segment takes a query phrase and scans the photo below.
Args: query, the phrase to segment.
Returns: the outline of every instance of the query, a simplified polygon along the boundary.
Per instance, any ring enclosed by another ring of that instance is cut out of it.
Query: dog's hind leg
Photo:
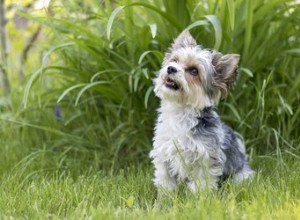
[[[253,178],[253,177],[255,173],[249,166],[248,164],[244,164],[244,165],[243,169],[242,169],[233,175],[232,178],[234,183],[239,183],[243,181],[244,180]]]

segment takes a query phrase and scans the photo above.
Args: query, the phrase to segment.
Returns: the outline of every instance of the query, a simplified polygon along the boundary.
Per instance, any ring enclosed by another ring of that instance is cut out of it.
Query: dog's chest
[[[178,159],[182,160],[186,163],[192,164],[200,160],[204,160],[208,157],[207,144],[200,139],[195,137],[193,133],[193,128],[197,125],[198,121],[196,117],[192,117],[188,115],[183,115],[161,114],[156,125],[154,141],[154,149],[161,157],[166,159],[166,161],[177,161]]]

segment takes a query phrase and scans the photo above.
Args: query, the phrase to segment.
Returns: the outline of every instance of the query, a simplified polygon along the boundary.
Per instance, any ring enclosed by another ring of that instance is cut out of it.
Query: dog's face
[[[188,31],[184,31],[177,37],[169,50],[166,54],[160,71],[157,77],[154,81],[155,87],[154,91],[157,96],[163,100],[172,102],[182,106],[186,106],[201,109],[205,107],[214,105],[216,98],[221,94],[225,95],[230,87],[236,79],[237,71],[237,65],[239,61],[239,54],[234,54],[222,55],[221,53],[217,53],[202,49],[197,44],[195,40]]]

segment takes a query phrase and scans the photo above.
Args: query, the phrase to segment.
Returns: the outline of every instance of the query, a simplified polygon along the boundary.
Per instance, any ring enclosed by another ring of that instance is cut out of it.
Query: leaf
[[[212,25],[215,31],[215,42],[214,49],[217,50],[218,50],[221,44],[222,38],[222,30],[220,22],[218,18],[216,17],[218,16],[212,15],[208,15],[204,17],[208,18],[207,19]]]
[[[28,99],[29,93],[33,85],[39,76],[45,71],[49,69],[64,70],[70,70],[70,69],[71,68],[59,66],[45,66],[47,67],[42,67],[34,73],[32,74],[27,83],[25,89],[23,99],[23,105],[25,109],[27,106]],[[75,69],[71,69],[72,70],[74,70]]]
[[[109,69],[101,71],[100,71],[96,73],[91,77],[90,82],[94,82],[95,79],[101,75],[105,73],[120,72],[121,72],[122,74],[123,70],[115,69]]]
[[[155,38],[157,31],[157,25],[156,24],[153,24],[149,25],[152,37],[153,38]]]
[[[42,67],[32,74],[27,83],[25,89],[23,99],[23,105],[25,109],[27,106],[28,99],[29,93],[33,85],[37,78],[41,74],[47,69],[54,68],[51,66],[45,67],[46,60],[50,54],[58,49],[64,48],[65,47],[74,45],[74,43],[66,43],[59,45],[55,47],[54,47],[45,54],[42,59]]]
[[[253,13],[253,2],[252,0],[248,0],[246,4],[246,13],[245,30],[245,35],[244,44],[243,55],[247,58],[251,41],[252,31]]]
[[[293,115],[293,111],[291,106],[285,101],[283,97],[279,94],[279,98],[282,106],[290,115]]]
[[[144,101],[145,108],[146,108],[147,110],[149,97],[151,93],[152,92],[154,87],[152,86],[150,87],[149,87],[145,94]]]
[[[233,105],[229,103],[226,103],[224,104],[230,108],[232,112],[235,116],[238,121],[241,121],[241,118],[237,110]]]
[[[300,48],[296,48],[292,49],[284,51],[284,53],[287,53],[288,54],[300,56]]]
[[[41,68],[34,73],[32,74],[27,83],[25,89],[23,99],[23,105],[25,109],[27,106],[28,98],[30,90],[32,87],[37,78],[45,69],[43,66],[42,68]]]
[[[144,52],[143,52],[140,57],[138,61],[139,66],[140,65],[144,59],[145,57],[146,56],[151,53],[153,53],[155,55],[160,59],[162,59],[162,55],[160,51],[156,51],[148,50]]]
[[[229,13],[229,18],[231,30],[234,30],[235,18],[235,7],[234,0],[227,0],[228,11]]]
[[[61,44],[52,48],[48,51],[46,52],[42,59],[42,64],[44,67],[45,63],[47,63],[46,61],[51,53],[52,53],[58,49],[59,49],[70,46],[74,46],[76,44],[72,43],[68,42],[68,43]]]
[[[81,97],[84,92],[92,87],[97,85],[106,84],[110,83],[110,81],[98,81],[96,82],[90,83],[83,88],[82,88],[78,94],[75,102],[75,106],[77,106]]]
[[[206,20],[199,20],[189,25],[186,29],[187,30],[189,30],[198,26],[210,25],[209,24]]]
[[[169,23],[177,29],[180,30],[181,28],[180,24],[178,22],[173,16],[171,13],[171,15],[167,13],[161,9],[150,4],[145,3],[141,2],[135,2],[125,6],[126,7],[137,6],[141,6],[153,11],[159,14],[162,18],[166,19]]]
[[[86,83],[82,83],[80,84],[75,85],[71,87],[70,87],[63,92],[62,95],[61,94],[57,101],[58,104],[68,93],[77,88],[82,87],[86,85]]]
[[[118,7],[114,10],[109,18],[107,25],[107,29],[106,27],[107,33],[107,37],[109,41],[110,39],[111,31],[113,23],[117,14],[125,8],[125,6],[120,6]]]
[[[149,50],[144,52],[143,52],[140,57],[138,61],[138,64],[141,64],[145,56],[149,54],[149,53],[153,53],[153,51]]]
[[[128,207],[131,208],[133,208],[135,198],[131,195],[127,200],[126,202]]]
[[[171,23],[169,24],[171,24],[179,30],[180,28],[180,26],[176,19],[165,12],[156,7],[152,5],[140,2],[136,2],[124,6],[120,6],[115,9],[110,16],[108,21],[106,31],[107,29],[107,37],[109,41],[110,39],[111,31],[113,23],[117,14],[125,8],[135,6],[141,6],[153,11],[157,12],[159,14],[165,19]],[[152,34],[153,37],[153,32],[151,32]],[[154,32],[154,28],[153,26],[153,30]],[[155,32],[156,34],[156,29]],[[151,26],[150,27],[151,29]]]
[[[144,68],[143,67],[142,72],[146,79],[149,79],[148,70],[147,68]]]
[[[114,22],[116,15],[125,8],[135,6],[142,6],[148,9],[156,12],[161,15],[161,16],[167,20],[174,26],[178,29],[180,29],[180,26],[176,19],[158,8],[152,5],[140,2],[136,2],[124,6],[120,6],[118,7],[114,10],[109,18],[107,25],[107,37],[109,41],[110,39],[111,31],[113,22]]]
[[[248,76],[253,77],[253,75],[252,71],[246,68],[242,67],[241,66],[240,70],[246,73]]]
[[[289,87],[289,99],[291,100],[294,98],[292,97],[297,97],[297,93],[299,92],[300,84],[300,74],[298,74],[297,77],[294,78],[291,87]]]
[[[138,74],[135,74],[133,87],[133,91],[136,92],[140,81],[140,73],[136,73]]]

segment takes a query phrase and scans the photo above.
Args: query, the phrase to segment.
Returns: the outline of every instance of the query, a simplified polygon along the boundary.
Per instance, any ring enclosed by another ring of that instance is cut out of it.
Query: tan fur
[[[228,91],[236,80],[237,74],[238,63],[241,57],[237,54],[231,54],[223,55],[220,53],[216,53],[218,54],[215,54],[212,61],[215,71],[214,81],[214,85],[221,91],[222,96],[223,96],[227,95]]]

